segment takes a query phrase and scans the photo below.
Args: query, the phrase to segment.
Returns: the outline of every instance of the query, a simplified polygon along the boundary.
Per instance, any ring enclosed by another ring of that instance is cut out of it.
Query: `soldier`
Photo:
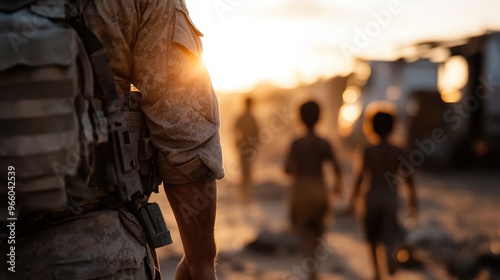
[[[110,63],[118,93],[124,95],[132,84],[141,91],[140,106],[150,133],[153,146],[158,150],[157,166],[166,194],[176,218],[184,249],[184,255],[177,268],[176,279],[216,279],[215,270],[216,246],[214,236],[214,224],[216,212],[216,180],[224,176],[219,135],[219,118],[218,105],[209,75],[201,60],[202,50],[201,33],[190,20],[184,0],[115,0],[111,1],[85,1],[84,13],[89,27],[103,43]],[[22,279],[159,279],[159,272],[154,255],[154,250],[148,245],[143,228],[136,218],[127,208],[111,199],[111,195],[96,191],[93,198],[83,203],[84,213],[77,215],[52,215],[50,221],[38,227],[44,220],[32,221],[24,227],[29,229],[18,237],[17,257],[20,265],[16,277]],[[206,203],[201,207],[193,198],[202,194]]]

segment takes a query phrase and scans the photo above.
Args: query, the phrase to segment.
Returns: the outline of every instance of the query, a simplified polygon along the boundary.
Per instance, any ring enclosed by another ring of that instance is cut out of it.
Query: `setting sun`
[[[261,82],[268,82],[287,87],[351,71],[354,59],[358,56],[379,59],[389,58],[394,59],[403,53],[405,47],[420,41],[439,39],[456,39],[465,36],[477,35],[487,30],[494,30],[500,28],[500,18],[495,14],[500,8],[500,1],[484,0],[473,2],[463,0],[457,1],[446,0],[435,2],[430,9],[428,3],[403,0],[379,0],[368,3],[358,0],[347,3],[339,0],[324,0],[236,1],[218,0],[216,1],[186,1],[192,18],[204,35],[204,59],[212,77],[214,86],[219,92],[244,91],[251,89]],[[345,46],[350,46],[352,52],[346,52]]]
[[[305,29],[315,30],[314,24],[277,20],[260,21],[256,22],[247,20],[240,20],[237,26],[227,26],[209,38],[205,38],[204,60],[211,73],[214,85],[218,89],[233,89],[246,90],[251,88],[261,81],[267,81],[286,87],[293,86],[300,82],[313,81],[322,76],[330,76],[346,67],[346,63],[339,64],[337,59],[328,53],[315,52],[314,45],[310,44],[311,40],[306,35]],[[216,42],[225,42],[220,45]]]

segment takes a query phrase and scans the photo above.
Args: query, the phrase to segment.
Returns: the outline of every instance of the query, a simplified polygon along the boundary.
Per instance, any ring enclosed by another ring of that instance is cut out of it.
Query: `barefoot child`
[[[295,229],[301,236],[304,241],[304,251],[306,257],[312,257],[315,250],[319,245],[318,241],[322,236],[325,230],[327,215],[329,208],[329,198],[327,188],[324,181],[322,169],[324,162],[331,162],[334,167],[336,175],[335,185],[333,193],[340,194],[340,185],[341,175],[339,166],[334,156],[333,151],[329,142],[315,134],[314,128],[319,118],[320,109],[317,103],[311,101],[304,104],[300,108],[300,112],[301,120],[307,128],[307,134],[293,141],[285,165],[285,171],[290,174],[294,175],[294,182],[291,190],[290,201],[290,216],[291,222]],[[311,271],[307,279],[317,279],[317,271]]]
[[[397,247],[404,237],[403,229],[399,224],[397,218],[398,207],[397,203],[398,199],[397,192],[398,185],[395,177],[403,175],[398,172],[399,161],[398,156],[403,155],[403,151],[389,142],[388,137],[393,128],[394,118],[392,114],[384,112],[378,112],[373,116],[372,123],[373,130],[379,139],[379,143],[366,148],[363,155],[362,167],[356,180],[350,208],[352,210],[358,197],[363,180],[368,181],[368,189],[364,199],[365,213],[363,219],[363,224],[366,238],[370,246],[375,272],[375,279],[380,279],[381,275],[376,253],[377,247],[381,243],[385,248],[388,270],[391,275],[395,273],[396,265],[396,258]],[[405,174],[404,178],[409,189],[409,212],[413,217],[417,212],[417,204],[415,190],[411,174]]]

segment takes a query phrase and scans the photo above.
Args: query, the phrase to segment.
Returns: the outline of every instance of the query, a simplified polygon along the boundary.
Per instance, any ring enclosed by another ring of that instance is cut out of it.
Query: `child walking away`
[[[242,197],[244,202],[247,203],[251,202],[252,198],[252,194],[251,190],[252,186],[252,169],[257,153],[259,144],[259,128],[256,119],[252,113],[252,109],[254,105],[253,99],[248,96],[245,100],[245,111],[237,120],[235,124],[234,130],[236,138],[236,144],[240,158],[240,163],[242,179],[241,185],[242,191]]]
[[[396,255],[398,247],[404,239],[404,232],[397,219],[398,206],[397,204],[398,198],[397,194],[398,182],[397,178],[404,177],[398,174],[398,156],[404,154],[402,150],[389,142],[388,137],[393,128],[394,122],[394,118],[391,113],[378,111],[373,117],[372,124],[373,131],[379,138],[378,144],[367,147],[363,154],[362,166],[357,177],[349,211],[353,211],[355,204],[360,192],[361,185],[364,180],[368,181],[368,189],[365,196],[364,203],[364,208],[365,212],[362,220],[366,238],[369,243],[375,271],[375,279],[381,279],[381,274],[379,262],[377,259],[377,246],[382,244],[385,248],[385,252],[389,274],[394,275],[396,268]],[[405,174],[404,178],[409,189],[409,214],[414,217],[417,213],[417,203],[415,190],[411,174]]]
[[[323,165],[326,161],[332,163],[336,174],[335,184],[332,194],[339,195],[341,190],[340,186],[341,176],[339,165],[336,160],[332,149],[328,141],[316,135],[314,129],[315,125],[319,119],[320,108],[317,103],[311,101],[304,104],[300,107],[300,114],[303,124],[307,127],[307,131],[306,135],[293,141],[285,165],[285,171],[289,174],[294,175],[294,182],[291,189],[290,200],[290,217],[292,225],[296,231],[300,234],[304,243],[304,251],[305,257],[313,257],[315,249],[320,246],[319,242],[325,230],[329,208],[329,198],[327,188],[323,176]],[[310,271],[307,279],[317,279],[317,270]]]

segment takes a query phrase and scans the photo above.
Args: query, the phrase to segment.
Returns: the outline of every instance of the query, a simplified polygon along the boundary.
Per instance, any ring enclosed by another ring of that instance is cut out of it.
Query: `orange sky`
[[[379,58],[397,56],[397,51],[402,47],[421,40],[436,39],[453,39],[468,35],[476,35],[490,29],[500,29],[500,0],[421,0],[417,1],[409,0],[273,0],[186,0],[193,20],[205,36],[203,40],[205,50],[204,59],[211,73],[215,89],[223,92],[252,89],[259,81],[269,81],[282,86],[292,86],[300,82],[310,82],[322,77],[327,77],[350,70],[353,57],[358,55]]]

